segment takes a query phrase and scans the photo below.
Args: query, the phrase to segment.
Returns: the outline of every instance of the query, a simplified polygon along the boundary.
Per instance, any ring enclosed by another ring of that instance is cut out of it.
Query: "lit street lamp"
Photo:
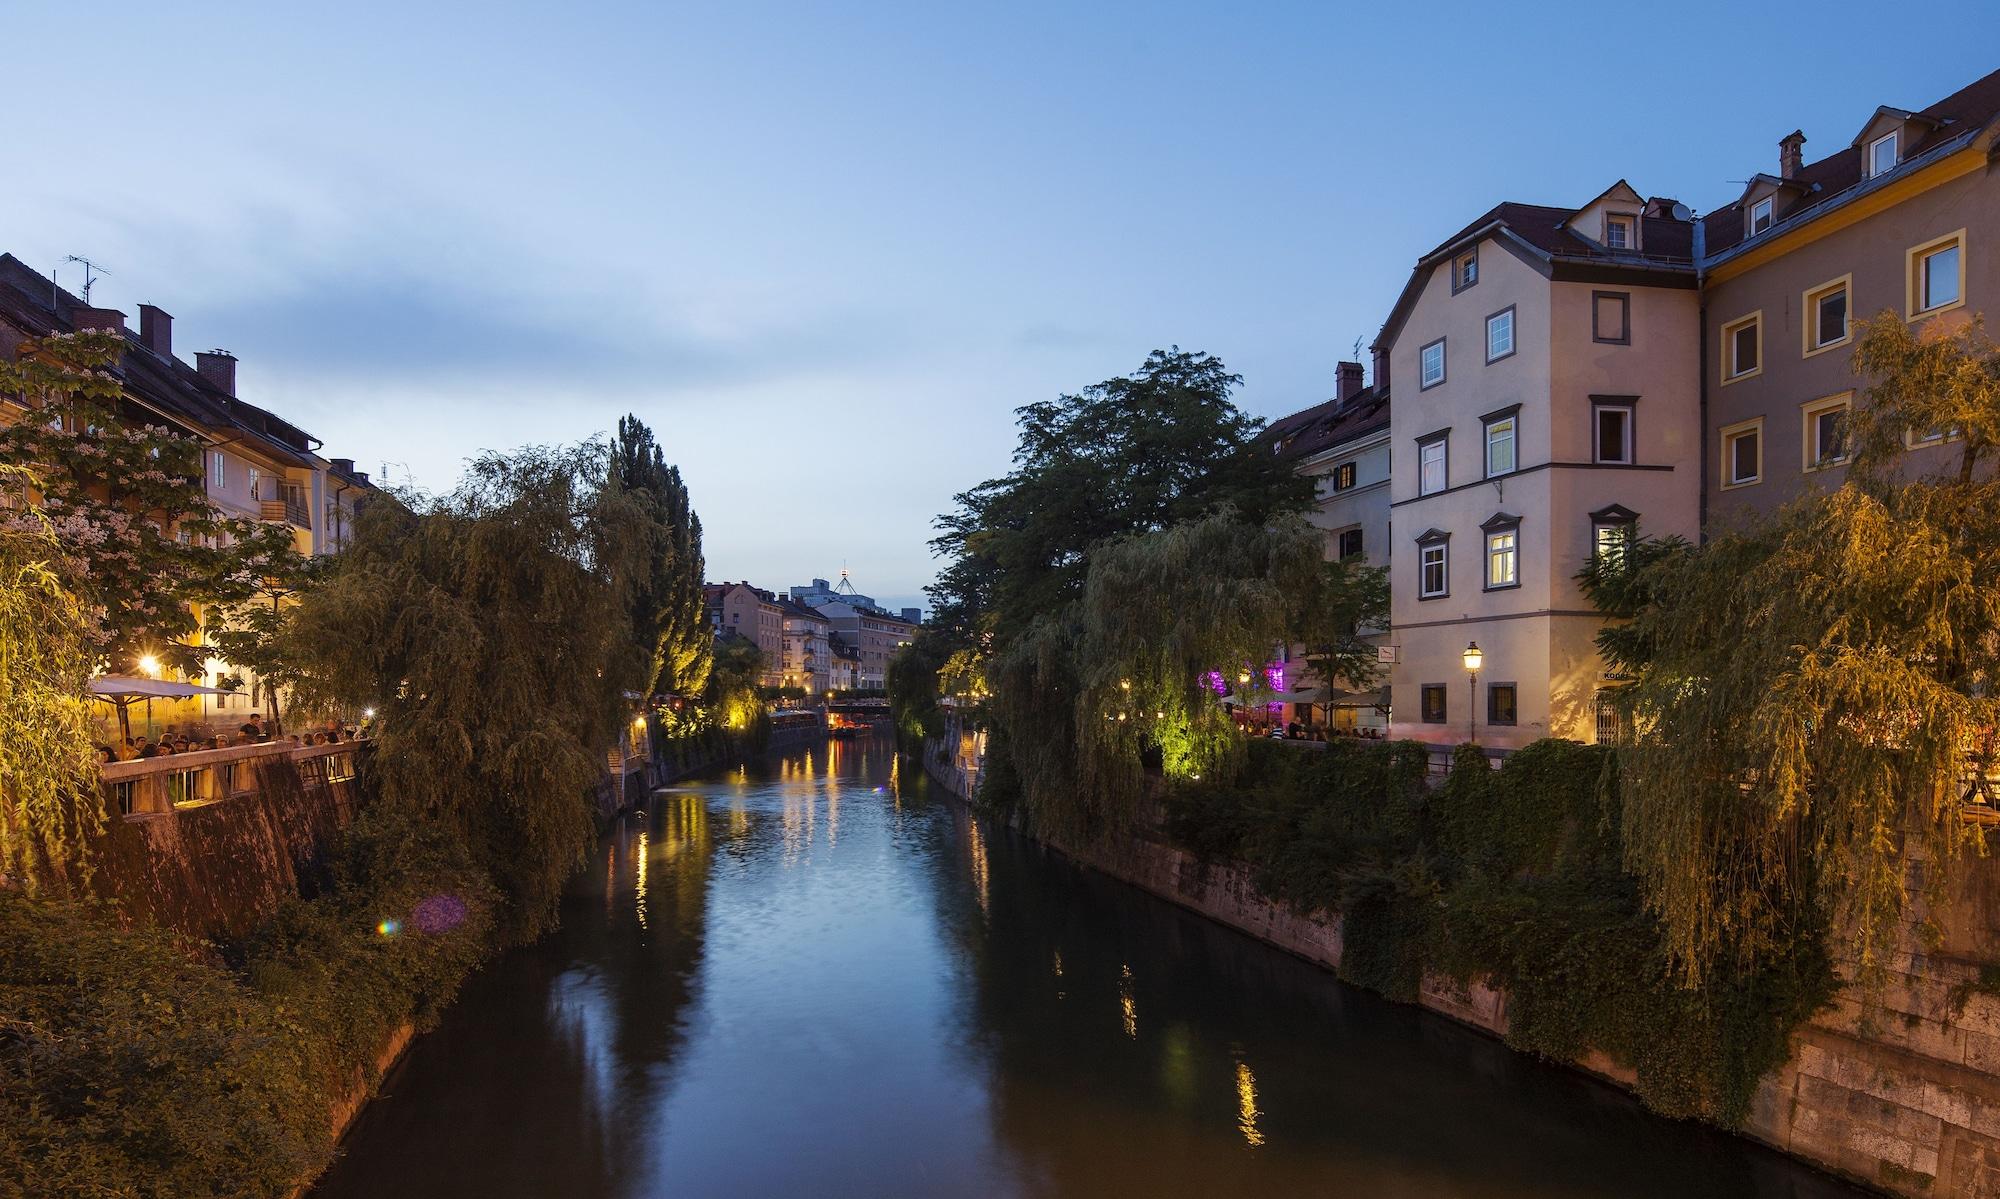
[[[1476,684],[1477,676],[1483,662],[1483,654],[1475,641],[1470,641],[1462,654],[1463,663],[1468,672],[1468,711],[1469,741],[1476,743]]]

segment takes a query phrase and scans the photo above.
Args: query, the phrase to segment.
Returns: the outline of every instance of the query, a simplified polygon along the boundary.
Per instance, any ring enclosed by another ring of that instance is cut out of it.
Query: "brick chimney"
[[[141,341],[153,352],[163,358],[172,358],[172,316],[158,307],[150,304],[140,304],[139,308]]]
[[[125,331],[125,318],[122,311],[114,309],[77,306],[70,310],[69,319],[77,332],[98,331],[121,333]]]
[[[1780,176],[1785,179],[1794,178],[1803,167],[1803,146],[1807,140],[1802,131],[1796,130],[1780,140]]]
[[[237,359],[225,350],[217,349],[196,354],[196,367],[200,376],[216,388],[233,398],[236,394],[235,377]]]
[[[1389,356],[1386,348],[1378,345],[1372,348],[1372,384],[1378,395],[1385,394],[1389,391]]]
[[[1336,398],[1342,403],[1349,401],[1363,389],[1363,366],[1360,362],[1340,361],[1337,367],[1337,385]]]

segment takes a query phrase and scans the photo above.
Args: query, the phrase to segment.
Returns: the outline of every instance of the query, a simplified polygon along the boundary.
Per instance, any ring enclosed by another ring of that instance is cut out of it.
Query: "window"
[[[1605,244],[1610,249],[1632,249],[1632,219],[1628,216],[1607,216]]]
[[[1420,495],[1428,495],[1443,491],[1447,486],[1447,437],[1437,436],[1420,444]]]
[[[262,478],[260,471],[253,467],[248,469],[247,475],[251,500],[260,500],[264,498],[260,492],[260,486]]]
[[[1459,256],[1452,263],[1452,290],[1454,294],[1474,286],[1478,280],[1478,268],[1477,253],[1475,249]]]
[[[1421,688],[1421,718],[1424,723],[1442,724],[1447,722],[1447,709],[1446,686],[1442,684],[1423,684]]]
[[[1483,417],[1485,433],[1485,477],[1490,478],[1511,473],[1517,468],[1517,420],[1518,404],[1514,408],[1503,410]]]
[[[1621,561],[1634,538],[1634,526],[1632,522],[1620,520],[1600,520],[1593,523],[1593,556],[1612,564]]]
[[[1492,725],[1515,725],[1517,721],[1517,684],[1509,682],[1489,684],[1487,722]]]
[[[1843,464],[1848,458],[1848,449],[1845,440],[1847,418],[1851,404],[1851,393],[1802,405],[1804,425],[1804,470],[1809,471]]]
[[[1511,528],[1486,533],[1486,550],[1487,568],[1485,590],[1503,589],[1518,586],[1518,530]]]
[[[1634,462],[1633,407],[1629,402],[1593,401],[1593,458],[1595,462],[1610,464],[1630,464]]]
[[[1759,417],[1723,428],[1720,432],[1722,452],[1721,474],[1723,490],[1761,483],[1761,435],[1763,418]]]
[[[1332,475],[1332,486],[1334,491],[1342,491],[1352,488],[1355,484],[1357,476],[1357,468],[1355,462],[1348,462],[1337,465]]]
[[[1761,369],[1761,311],[1724,326],[1722,332],[1724,362],[1723,382],[1728,383],[1757,374]]]
[[[1511,356],[1515,349],[1514,331],[1515,307],[1509,307],[1486,317],[1486,360],[1489,364]]]
[[[1843,276],[1805,292],[1801,303],[1804,320],[1804,355],[1809,356],[1846,343],[1849,338],[1849,292],[1851,276]]]
[[[1880,175],[1894,168],[1898,161],[1898,133],[1892,132],[1870,143],[1869,150],[1869,172],[1871,176]]]
[[[1595,700],[1595,738],[1597,744],[1613,744],[1619,739],[1623,727],[1622,714],[1612,692],[1599,691]]]
[[[1630,344],[1630,294],[1623,292],[1597,291],[1593,293],[1593,340],[1600,343],[1617,344]]]
[[[227,486],[226,458],[223,452],[218,450],[211,453],[211,478],[213,486],[219,489]]]
[[[1341,560],[1363,556],[1363,529],[1354,528],[1341,531],[1338,535],[1336,557]]]
[[[1955,307],[1962,303],[1965,283],[1963,245],[1966,231],[1961,231],[1914,248],[1909,253],[1909,316],[1913,318]]]
[[[1432,529],[1419,539],[1419,599],[1441,598],[1448,595],[1448,534]]]
[[[1766,197],[1753,204],[1750,214],[1749,235],[1754,236],[1763,232],[1770,228],[1773,222],[1774,198]]]
[[[1426,345],[1420,351],[1420,391],[1445,382],[1446,373],[1445,354],[1445,339],[1441,338]]]

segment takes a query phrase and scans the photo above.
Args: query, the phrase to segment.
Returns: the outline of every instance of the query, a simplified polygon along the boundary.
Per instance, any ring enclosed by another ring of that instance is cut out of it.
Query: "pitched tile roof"
[[[1260,434],[1260,441],[1270,446],[1281,461],[1296,462],[1389,426],[1390,419],[1390,397],[1370,386],[1344,401],[1332,399],[1275,420]]]

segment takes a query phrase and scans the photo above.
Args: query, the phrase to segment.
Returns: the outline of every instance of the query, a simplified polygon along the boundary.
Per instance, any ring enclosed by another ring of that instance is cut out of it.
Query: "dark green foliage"
[[[906,757],[918,757],[926,739],[942,735],[945,726],[943,709],[940,705],[940,673],[946,662],[941,640],[927,629],[919,632],[915,640],[892,657],[886,669],[886,689],[891,703],[897,751]]]
[[[1497,772],[1477,749],[1460,747],[1452,774],[1434,790],[1425,787],[1425,750],[1411,744],[1334,742],[1324,754],[1257,742],[1239,780],[1177,787],[1169,799],[1169,834],[1199,856],[1246,861],[1264,893],[1303,909],[1339,911],[1343,921],[1342,977],[1398,999],[1413,999],[1425,971],[1487,982],[1508,992],[1511,1045],[1565,1061],[1597,1049],[1637,1071],[1640,1097],[1662,1113],[1740,1123],[1759,1078],[1788,1058],[1791,1034],[1833,994],[1823,928],[1801,928],[1787,952],[1749,970],[1719,972],[1701,989],[1684,987],[1673,973],[1664,927],[1642,902],[1638,881],[1624,871],[1616,763],[1606,749],[1547,739],[1518,752]]]
[[[667,464],[651,430],[635,416],[621,417],[611,449],[611,481],[642,506],[649,516],[647,544],[640,552],[631,598],[635,640],[650,656],[641,694],[665,692],[698,698],[703,692],[712,663],[713,637],[706,615],[703,589],[705,569],[700,518],[695,513],[678,468]]]
[[[360,818],[334,857],[334,883],[320,899],[289,905],[250,941],[220,954],[158,929],[121,930],[106,910],[0,893],[0,1194],[206,1199],[282,1196],[323,1167],[331,1151],[332,1105],[357,1085],[373,1082],[376,1055],[397,1025],[434,1018],[480,958],[493,931],[494,894],[459,843],[440,828],[381,811]],[[377,931],[385,917],[401,922],[394,936]],[[434,918],[463,913],[449,929]]]

